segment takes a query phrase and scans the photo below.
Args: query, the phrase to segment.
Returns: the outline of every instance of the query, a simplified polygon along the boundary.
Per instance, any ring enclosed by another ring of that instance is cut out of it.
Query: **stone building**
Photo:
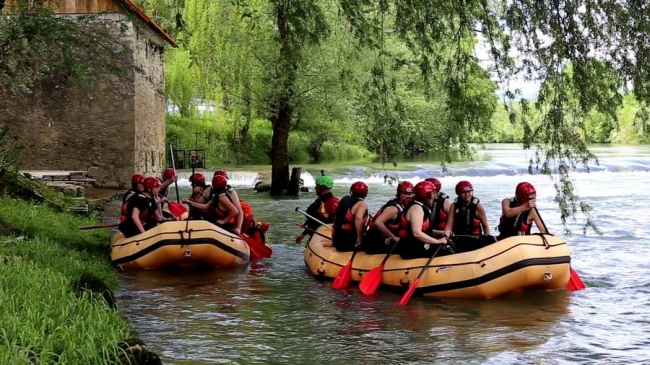
[[[173,39],[130,0],[59,0],[55,13],[63,15],[88,14],[99,14],[100,21],[113,26],[115,32],[129,47],[132,52],[122,61],[124,73],[118,77],[110,76],[108,80],[90,90],[82,91],[63,85],[47,89],[38,87],[32,95],[23,96],[4,95],[0,87],[0,125],[9,125],[9,135],[15,139],[22,151],[21,170],[55,170],[88,171],[88,177],[95,178],[99,187],[124,187],[130,184],[130,177],[135,173],[159,175],[164,166],[166,148],[165,139],[165,114],[163,52],[166,44],[177,46]],[[8,8],[12,0],[5,0]]]

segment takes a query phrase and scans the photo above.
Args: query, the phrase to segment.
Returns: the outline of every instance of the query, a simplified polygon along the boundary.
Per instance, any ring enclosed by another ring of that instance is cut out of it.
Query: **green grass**
[[[95,220],[70,213],[60,213],[50,206],[22,200],[13,199],[5,196],[0,198],[0,220],[20,229],[32,238],[46,238],[60,243],[70,248],[96,252],[105,251],[108,244],[109,237],[106,229],[80,231],[79,227],[100,224]]]
[[[0,329],[0,363],[5,364],[51,363],[72,364],[96,364],[109,363],[119,355],[117,347],[118,342],[129,337],[132,330],[119,316],[117,312],[94,300],[77,297],[71,290],[70,277],[57,265],[53,268],[45,266],[40,262],[18,255],[0,253]],[[31,245],[33,250],[39,249],[45,250],[54,244],[47,241],[36,240],[14,243],[14,245]],[[70,262],[78,258],[62,258],[59,260]],[[13,244],[4,242],[3,246]]]
[[[80,298],[72,288],[83,274],[93,274],[114,291],[119,283],[107,257],[108,232],[104,229],[80,231],[79,226],[98,225],[97,221],[67,213],[60,213],[50,206],[0,196],[0,221],[25,233],[21,236],[0,236],[0,364],[109,364],[128,363],[118,345],[123,346],[123,341],[133,337],[133,328],[114,310],[108,307],[101,296],[85,291]]]

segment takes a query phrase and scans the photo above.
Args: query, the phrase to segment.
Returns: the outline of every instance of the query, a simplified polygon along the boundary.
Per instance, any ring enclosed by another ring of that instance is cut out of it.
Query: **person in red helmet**
[[[441,236],[445,235],[447,220],[452,202],[448,195],[441,191],[442,186],[440,181],[435,178],[428,178],[424,180],[430,182],[434,185],[436,192],[436,197],[432,207],[431,224],[430,229],[434,236]]]
[[[174,169],[172,168],[166,168],[163,173],[162,181],[160,191],[160,196],[163,197],[168,197],[168,189],[170,185],[176,181],[177,181],[178,176]]]
[[[121,214],[120,219],[122,221],[126,219],[127,209],[127,202],[133,197],[143,192],[144,191],[144,187],[143,183],[146,177],[145,175],[141,174],[134,174],[131,179],[131,189],[127,190],[124,194],[122,200],[121,208],[120,210]]]
[[[366,226],[366,219],[368,215],[368,205],[364,200],[368,193],[368,186],[363,182],[358,182],[352,183],[349,195],[341,199],[338,205],[334,219],[332,238],[333,245],[337,251],[343,252],[352,251],[360,248],[365,230]]]
[[[119,225],[118,229],[126,237],[131,237],[144,232],[149,229],[157,225],[158,222],[164,219],[160,216],[159,207],[155,197],[159,194],[160,182],[157,178],[152,177],[148,177],[143,181],[144,191],[136,195],[127,202],[127,207],[124,217]]]
[[[527,182],[522,182],[517,185],[514,197],[502,199],[502,214],[498,228],[500,233],[497,239],[499,240],[518,235],[530,235],[533,221],[540,233],[547,233],[546,229],[537,214],[536,208],[536,190],[533,185]]]
[[[433,184],[424,180],[414,186],[414,199],[405,206],[400,222],[400,229],[405,231],[404,235],[400,240],[397,250],[402,258],[407,259],[430,257],[437,251],[436,245],[442,244],[446,246],[448,242],[446,237],[437,239],[426,233],[429,229],[431,212],[430,208],[436,196],[436,191]],[[440,251],[438,255],[444,255]]]
[[[204,204],[210,202],[209,190],[206,195],[206,190],[211,189],[211,186],[206,184],[205,176],[201,173],[194,173],[189,179],[192,189],[192,194],[189,200],[196,203],[200,204]],[[189,219],[202,219],[207,220],[209,217],[209,212],[207,208],[202,210],[191,205],[189,207]]]
[[[450,207],[450,213],[448,217],[445,233],[447,237],[454,235],[459,236],[456,241],[458,252],[470,251],[474,249],[480,248],[496,241],[495,237],[490,235],[490,228],[484,206],[481,204],[479,199],[473,196],[474,189],[472,184],[468,181],[462,181],[458,182],[455,188],[457,197]]]
[[[233,203],[239,212],[235,220],[235,231],[239,234],[246,231],[250,225],[251,222],[249,218],[253,216],[252,206],[251,208],[249,204],[247,207],[243,206],[238,194],[236,190],[229,185],[227,185],[227,193]],[[213,177],[219,176],[223,176],[227,181],[229,178],[227,171],[222,169],[214,171]]]
[[[227,179],[223,176],[215,176],[212,181],[212,200],[203,204],[196,203],[188,199],[183,199],[183,202],[193,207],[203,210],[209,210],[209,220],[225,229],[234,232],[239,233],[239,230],[234,228],[236,223],[235,218],[239,212],[233,203],[231,196],[227,193]]]
[[[413,199],[414,185],[407,181],[398,182],[396,197],[385,204],[379,209],[369,224],[369,229],[363,240],[363,248],[367,254],[385,254],[389,252],[393,243],[399,242],[400,238],[405,232],[399,229],[400,219],[405,205]]]

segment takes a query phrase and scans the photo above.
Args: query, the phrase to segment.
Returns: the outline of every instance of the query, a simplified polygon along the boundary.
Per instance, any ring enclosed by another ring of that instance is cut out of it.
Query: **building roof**
[[[173,40],[169,34],[165,31],[155,22],[148,17],[141,8],[136,5],[132,0],[119,0],[131,11],[135,14],[156,33],[164,39],[169,44],[174,47],[178,47],[178,44]]]

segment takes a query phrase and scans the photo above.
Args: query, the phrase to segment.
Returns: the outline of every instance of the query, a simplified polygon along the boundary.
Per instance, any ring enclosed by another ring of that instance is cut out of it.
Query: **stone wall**
[[[75,90],[69,85],[40,85],[32,95],[23,96],[7,95],[0,88],[0,126],[8,125],[10,129],[9,135],[21,146],[21,170],[72,170],[89,171],[89,177],[95,178],[98,186],[123,188],[130,184],[130,178],[135,172],[160,175],[164,159],[165,119],[164,97],[160,92],[164,89],[162,50],[162,41],[145,27],[134,26],[132,19],[116,14],[107,14],[104,21],[110,21],[116,32],[119,27],[116,19],[125,20],[128,27],[121,36],[135,51],[118,62],[123,66],[123,74],[118,77],[111,76],[103,83],[90,90]]]
[[[165,155],[165,109],[164,86],[163,54],[164,46],[161,39],[154,34],[148,27],[136,27],[135,32],[134,62],[136,67],[135,80],[135,164],[137,172],[159,176],[164,167]]]

